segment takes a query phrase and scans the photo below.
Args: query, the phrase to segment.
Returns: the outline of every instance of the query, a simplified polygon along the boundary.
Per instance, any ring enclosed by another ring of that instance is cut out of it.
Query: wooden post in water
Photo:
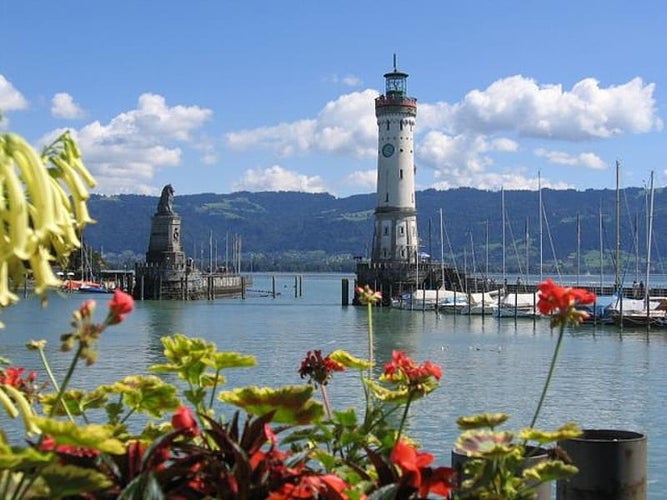
[[[245,277],[242,276],[241,279],[241,296],[242,300],[245,300],[246,296],[246,288]]]
[[[299,295],[298,278],[299,280],[298,276],[295,276],[294,281],[294,295],[296,299]]]
[[[275,276],[276,275],[272,276],[272,296],[275,300],[276,294],[276,281]]]
[[[348,306],[349,304],[349,279],[345,278],[342,279],[341,288],[341,293],[342,305],[344,306]]]

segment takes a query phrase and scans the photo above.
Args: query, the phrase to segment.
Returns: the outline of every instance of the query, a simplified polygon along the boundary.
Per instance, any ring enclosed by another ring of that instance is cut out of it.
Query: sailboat
[[[519,293],[518,286],[515,293],[509,293],[505,289],[503,295],[498,301],[497,306],[493,311],[493,315],[497,318],[529,318],[536,319],[542,317],[536,306],[538,299],[538,292],[526,293]],[[506,218],[505,207],[504,190],[501,188],[502,221],[503,237],[503,283],[507,283],[505,267],[505,246],[506,239],[505,234]],[[542,264],[540,260],[540,269]]]
[[[614,323],[622,327],[660,327],[667,326],[667,297],[651,298],[649,294],[649,286],[653,221],[654,189],[653,182],[654,172],[651,171],[649,188],[650,198],[648,213],[647,236],[646,281],[639,288],[641,297],[631,299],[623,298],[621,293],[618,294],[618,305],[614,308],[612,316]]]
[[[76,280],[71,277],[72,273],[68,273],[69,278],[63,282],[63,288],[69,292],[75,292],[91,294],[104,293],[112,293],[109,289],[101,283],[94,280],[92,269],[92,257],[89,253],[88,249],[83,243],[83,238],[82,236],[80,252],[81,267],[80,272],[80,279]]]
[[[487,284],[491,283],[489,277],[489,227],[487,220],[485,238],[486,242],[485,259],[484,287],[482,292],[472,292],[467,295],[467,304],[460,309],[460,314],[467,315],[494,315],[498,309],[498,304],[505,292],[502,288],[491,290],[486,289]]]

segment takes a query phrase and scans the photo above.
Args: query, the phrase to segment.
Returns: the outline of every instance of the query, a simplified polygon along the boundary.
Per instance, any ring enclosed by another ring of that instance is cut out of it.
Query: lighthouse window
[[[389,202],[389,194],[388,192],[386,193],[385,202]]]
[[[390,129],[390,121],[388,120],[387,119],[386,126],[387,131],[391,130]]]
[[[400,179],[403,179],[403,169],[400,169],[399,173]]]
[[[388,235],[388,229],[389,229],[388,227],[384,227],[384,235]]]
[[[403,130],[403,120],[401,120],[400,123],[400,130]]]
[[[403,235],[404,235],[404,227],[402,226],[400,226],[400,234]]]

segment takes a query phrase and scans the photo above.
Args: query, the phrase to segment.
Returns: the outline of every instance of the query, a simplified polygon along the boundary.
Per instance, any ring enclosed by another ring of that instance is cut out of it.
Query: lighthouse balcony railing
[[[407,105],[416,107],[417,103],[417,99],[409,97],[402,96],[398,97],[392,96],[387,96],[381,95],[375,99],[376,106],[396,106],[394,105],[406,106]]]

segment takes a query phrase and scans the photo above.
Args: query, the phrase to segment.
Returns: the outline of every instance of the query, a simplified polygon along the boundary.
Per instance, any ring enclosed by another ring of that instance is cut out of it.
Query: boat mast
[[[649,307],[649,277],[650,273],[651,251],[653,220],[654,193],[653,182],[654,172],[651,170],[649,191],[650,193],[650,202],[648,218],[647,250],[646,277],[646,281],[644,289],[647,312]]]
[[[599,213],[599,250],[600,272],[600,293],[601,295],[604,283],[604,263],[603,240],[603,230],[602,207],[602,202],[600,202]]]
[[[530,248],[529,225],[529,219],[530,218],[526,217],[525,224],[525,245],[526,267],[526,277],[528,277],[530,273],[529,270],[530,252]]]
[[[439,211],[440,227],[440,240],[441,246],[440,244],[441,261],[440,259],[441,265],[441,287],[444,288],[445,286],[444,258],[444,249],[443,226],[443,217],[442,210],[440,207]]]
[[[541,171],[538,171],[538,180],[539,202],[539,229],[540,249],[539,268],[540,282],[544,281],[543,280],[543,235],[542,204],[541,177]]]
[[[485,227],[485,282],[487,278],[488,280],[489,274],[489,222],[490,221],[486,220]]]
[[[579,287],[580,272],[580,261],[581,239],[581,232],[580,215],[578,212],[576,221],[576,225],[577,235],[576,233],[577,241],[577,275],[576,286]]]
[[[506,283],[506,258],[505,254],[506,242],[505,219],[505,206],[504,191],[504,187],[501,187],[501,201],[502,223],[502,271],[503,285],[507,284]]]
[[[620,199],[620,161],[616,160],[616,242],[615,257],[616,261],[615,266],[615,281],[614,286],[616,290],[619,290],[621,285],[620,280],[620,257],[621,253],[620,242],[620,206],[621,208]]]

